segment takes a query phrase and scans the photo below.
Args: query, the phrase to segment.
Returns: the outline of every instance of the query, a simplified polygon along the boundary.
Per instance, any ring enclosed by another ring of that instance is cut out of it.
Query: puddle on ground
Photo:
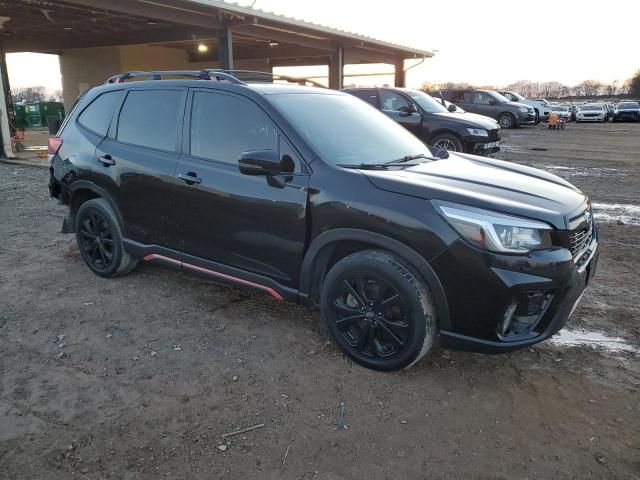
[[[609,336],[602,332],[590,331],[583,329],[563,329],[549,340],[550,343],[559,346],[584,346],[590,348],[602,350],[613,353],[628,352],[639,353],[639,350],[622,338]]]
[[[574,167],[536,163],[527,163],[528,166],[545,170],[563,177],[587,177],[610,178],[623,176],[627,175],[626,170],[613,168],[599,167]]]
[[[603,223],[617,223],[621,222],[625,224],[634,225],[640,225],[640,205],[626,204],[616,204],[594,203],[592,204],[595,221]]]

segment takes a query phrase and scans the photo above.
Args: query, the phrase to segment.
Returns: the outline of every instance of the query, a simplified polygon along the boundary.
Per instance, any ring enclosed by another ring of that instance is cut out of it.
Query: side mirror
[[[445,159],[449,158],[449,152],[445,149],[441,147],[437,146],[429,146],[430,149],[433,155],[441,159]]]
[[[238,164],[240,172],[246,175],[277,175],[281,173],[282,167],[278,154],[272,150],[257,150],[253,151],[242,152],[238,160]]]
[[[457,110],[457,109],[456,105],[452,104],[451,103],[448,107],[448,111],[451,112],[456,112]]]

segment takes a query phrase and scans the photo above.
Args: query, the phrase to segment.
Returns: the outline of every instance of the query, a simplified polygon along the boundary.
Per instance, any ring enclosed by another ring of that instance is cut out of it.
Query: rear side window
[[[372,90],[357,90],[349,92],[355,96],[365,101],[375,107],[379,109],[379,104],[377,90],[370,89]]]
[[[110,123],[116,109],[119,105],[124,92],[121,90],[101,94],[82,112],[78,118],[78,122],[90,130],[102,136],[106,136]]]
[[[174,151],[176,148],[179,119],[182,111],[181,107],[183,92],[176,90],[143,90],[139,91],[129,91],[120,113],[117,132],[117,140],[122,142],[169,151]]]
[[[246,151],[268,149],[278,152],[277,130],[274,124],[264,112],[256,105],[251,102],[229,95],[205,92],[195,92],[193,97],[190,133],[191,154],[198,157],[230,163],[236,163],[241,153]]]

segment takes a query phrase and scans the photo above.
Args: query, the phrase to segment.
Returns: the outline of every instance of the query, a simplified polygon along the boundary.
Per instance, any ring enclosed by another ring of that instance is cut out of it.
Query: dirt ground
[[[126,277],[106,281],[90,272],[75,250],[73,237],[59,233],[65,210],[48,197],[46,169],[0,164],[0,479],[280,479],[625,479],[640,480],[640,325],[640,135],[640,124],[571,125],[564,132],[548,131],[543,125],[504,132],[505,147],[499,157],[546,168],[572,181],[592,196],[600,222],[602,252],[598,273],[568,327],[602,332],[624,340],[637,349],[615,352],[583,345],[573,347],[549,342],[511,354],[492,356],[436,349],[411,370],[388,374],[368,371],[346,360],[328,340],[316,312],[150,265],[143,265]],[[344,401],[346,430],[336,429],[340,403]],[[264,423],[263,427],[223,439],[223,434]]]

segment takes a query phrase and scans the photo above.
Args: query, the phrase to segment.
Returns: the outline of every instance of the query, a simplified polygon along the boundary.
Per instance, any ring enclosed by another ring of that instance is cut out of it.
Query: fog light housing
[[[508,341],[518,340],[527,337],[535,336],[534,328],[535,328],[546,311],[553,297],[552,292],[536,290],[523,293],[507,307],[502,319],[499,323],[497,329],[498,336],[503,340]]]

